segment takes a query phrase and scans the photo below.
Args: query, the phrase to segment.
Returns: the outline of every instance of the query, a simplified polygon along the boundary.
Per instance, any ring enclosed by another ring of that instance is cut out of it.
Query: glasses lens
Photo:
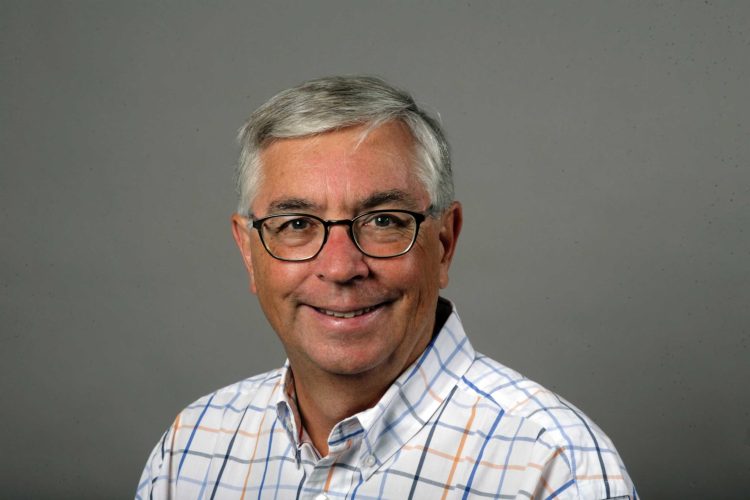
[[[366,214],[356,218],[353,226],[354,236],[358,244],[366,254],[376,257],[389,257],[399,255],[409,250],[414,241],[417,228],[417,221],[411,214],[397,211],[380,211]]]
[[[284,215],[268,218],[261,226],[263,240],[267,249],[274,257],[287,260],[304,260],[313,257],[322,246],[324,238],[324,227],[321,221],[311,217],[302,215]]]

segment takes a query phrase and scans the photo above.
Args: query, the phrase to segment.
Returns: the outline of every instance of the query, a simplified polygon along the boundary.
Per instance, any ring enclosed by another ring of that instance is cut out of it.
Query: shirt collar
[[[441,329],[414,364],[407,368],[386,392],[377,405],[363,413],[371,413],[362,420],[366,422],[363,451],[364,458],[370,455],[375,458],[375,465],[367,470],[363,470],[363,474],[368,477],[383,463],[391,457],[403,444],[414,436],[437,411],[475,360],[475,352],[466,336],[455,306],[451,303],[452,312]]]
[[[451,314],[419,358],[398,377],[375,406],[342,421],[333,429],[332,438],[339,434],[364,440],[360,455],[363,475],[367,478],[423,427],[454,389],[457,383],[466,372],[475,358],[475,352],[466,336],[455,306],[451,303]],[[282,370],[282,386],[276,405],[277,415],[291,441],[299,449],[301,432],[301,421],[297,407],[292,374],[287,360]]]

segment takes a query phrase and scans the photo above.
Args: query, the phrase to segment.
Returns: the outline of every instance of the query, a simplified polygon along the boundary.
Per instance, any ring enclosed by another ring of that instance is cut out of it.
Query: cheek
[[[265,254],[253,260],[252,284],[260,300],[277,310],[281,305],[281,301],[293,295],[309,273],[306,266],[302,263],[288,263],[276,260]]]
[[[413,260],[411,269],[404,271],[405,275],[411,276],[415,286],[423,290],[437,291],[440,287],[441,277],[441,252],[438,244],[434,244],[432,240],[416,243],[410,254],[413,254]],[[429,237],[436,239],[431,233]]]
[[[407,253],[411,258],[403,261],[394,266],[389,269],[387,274],[390,279],[390,284],[403,290],[406,295],[412,296],[414,300],[425,301],[429,301],[430,297],[437,294],[440,287],[440,271],[439,260],[433,255],[429,253],[419,251],[415,252],[416,248],[412,250],[413,255]]]

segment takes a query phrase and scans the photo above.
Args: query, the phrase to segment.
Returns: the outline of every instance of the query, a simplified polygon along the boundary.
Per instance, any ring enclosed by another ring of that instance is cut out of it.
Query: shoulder
[[[268,411],[274,409],[285,370],[281,368],[254,376],[219,389],[196,400],[181,411],[153,449],[144,469],[135,498],[166,498],[173,496],[170,492],[181,471],[189,476],[202,473],[206,458],[212,457],[215,449],[226,449],[229,441],[245,426],[251,429],[261,422]]]
[[[241,426],[253,426],[255,421],[260,421],[270,410],[274,412],[285,369],[281,368],[254,376],[219,389],[198,399],[186,407],[178,414],[165,434],[163,441],[164,448],[173,450],[186,449],[212,449],[216,444],[227,436],[231,437]]]
[[[276,394],[282,380],[284,369],[278,368],[228,385],[201,397],[186,407],[180,414],[187,415],[207,409],[212,410],[240,410],[255,400],[262,400],[266,397],[272,397],[272,394]]]
[[[476,359],[458,382],[459,396],[467,401],[474,400],[482,412],[508,420],[521,420],[524,428],[529,435],[536,435],[548,442],[554,447],[558,446],[569,448],[588,444],[600,431],[586,415],[564,399],[542,385],[527,378],[516,371],[484,355],[477,353]],[[593,433],[588,430],[593,429]]]
[[[274,406],[283,377],[284,369],[279,368],[233,383],[201,397],[187,406],[178,414],[172,427],[178,430],[189,430],[199,425],[203,428],[225,428],[246,413],[264,413],[270,406]]]
[[[620,457],[611,440],[588,416],[570,402],[540,384],[525,377],[514,370],[479,353],[475,360],[459,382],[458,388],[464,398],[473,399],[487,417],[502,421],[518,435],[523,434],[526,440],[533,439],[539,464],[559,462],[556,467],[564,469],[574,483],[580,495],[593,498],[599,495],[634,495],[631,482]]]
[[[474,393],[485,399],[487,404],[494,405],[508,416],[520,417],[533,421],[548,431],[560,426],[565,427],[589,419],[583,413],[557,394],[538,383],[525,377],[516,371],[488,357],[478,353],[475,360],[460,382],[464,390]]]

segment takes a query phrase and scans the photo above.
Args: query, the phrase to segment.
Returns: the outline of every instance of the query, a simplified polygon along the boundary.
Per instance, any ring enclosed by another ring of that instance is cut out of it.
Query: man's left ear
[[[462,215],[462,205],[455,200],[443,213],[440,217],[441,225],[439,237],[442,253],[440,264],[440,268],[439,283],[441,288],[445,288],[448,284],[449,280],[449,270],[455,251],[463,220]]]

